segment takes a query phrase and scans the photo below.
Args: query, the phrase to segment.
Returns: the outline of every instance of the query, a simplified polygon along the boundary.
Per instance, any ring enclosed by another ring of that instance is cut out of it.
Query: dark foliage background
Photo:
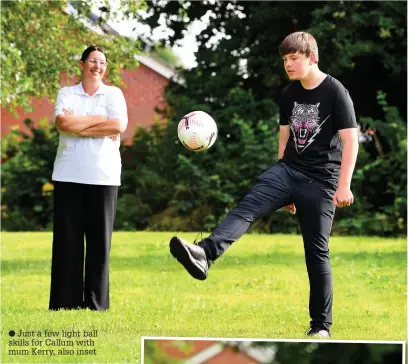
[[[123,171],[115,229],[181,230],[188,231],[211,230],[249,189],[259,174],[276,162],[278,141],[278,113],[276,98],[287,83],[278,49],[280,43],[289,32],[304,30],[311,32],[318,39],[321,69],[339,79],[350,92],[353,99],[362,137],[357,164],[352,184],[356,202],[350,208],[337,210],[333,233],[393,236],[406,234],[406,78],[406,2],[213,2],[162,2],[148,2],[151,17],[143,20],[154,28],[161,13],[166,16],[168,26],[175,31],[168,41],[170,45],[180,39],[187,24],[211,11],[209,26],[198,36],[199,49],[196,54],[198,66],[181,72],[185,84],[171,83],[166,92],[169,109],[164,111],[169,120],[165,127],[155,126],[149,131],[138,129],[131,147],[122,147]],[[43,195],[43,185],[50,181],[57,140],[55,132],[45,126],[33,131],[34,138],[15,133],[6,137],[2,147],[4,160],[2,175],[3,197],[2,208],[4,230],[36,230],[49,228],[51,221],[50,193]],[[193,110],[202,110],[211,114],[219,126],[219,136],[214,146],[206,152],[193,153],[183,148],[177,141],[177,125],[182,116]],[[296,218],[283,211],[278,211],[257,222],[251,229],[262,232],[298,232]],[[212,42],[213,36],[221,36],[217,44]]]

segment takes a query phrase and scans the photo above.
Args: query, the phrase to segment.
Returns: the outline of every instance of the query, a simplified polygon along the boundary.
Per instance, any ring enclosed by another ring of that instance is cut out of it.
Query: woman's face
[[[80,65],[82,72],[82,78],[94,81],[101,81],[106,71],[107,66],[106,57],[102,52],[98,51],[92,51],[88,56],[85,61],[80,61]]]

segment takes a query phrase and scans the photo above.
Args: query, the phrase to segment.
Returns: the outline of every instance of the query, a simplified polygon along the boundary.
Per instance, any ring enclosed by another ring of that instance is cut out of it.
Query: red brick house
[[[128,111],[128,127],[122,137],[126,144],[130,144],[132,140],[136,126],[140,126],[148,128],[156,121],[160,123],[166,122],[154,111],[156,107],[162,108],[166,103],[164,96],[164,89],[170,81],[174,75],[174,70],[147,56],[136,56],[140,65],[135,71],[122,70],[122,78],[126,87],[121,87],[127,103]],[[52,121],[54,106],[47,97],[41,99],[32,97],[31,104],[34,108],[34,112],[24,112],[22,108],[17,109],[18,117],[14,116],[5,109],[1,109],[1,135],[3,136],[7,134],[13,126],[19,125],[22,131],[27,130],[23,122],[27,118],[32,119],[36,124],[40,119],[45,117]],[[75,84],[71,82],[62,84],[64,85]]]
[[[164,338],[160,339],[144,339],[144,343],[147,340],[152,340],[156,342],[160,351],[168,358],[170,364],[173,360],[186,364],[224,364],[228,363],[241,364],[256,364],[271,363],[275,355],[275,351],[272,347],[268,348],[252,348],[250,342],[236,342],[216,341],[211,339],[207,340],[192,340],[185,339],[181,340],[167,339]]]

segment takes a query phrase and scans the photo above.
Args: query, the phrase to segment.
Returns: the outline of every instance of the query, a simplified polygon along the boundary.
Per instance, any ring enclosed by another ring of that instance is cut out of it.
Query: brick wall
[[[123,140],[127,140],[127,145],[131,140],[137,125],[147,128],[155,121],[162,123],[166,122],[155,112],[155,107],[162,108],[166,106],[166,102],[164,98],[164,89],[170,81],[141,63],[136,71],[132,72],[127,70],[122,73],[122,77],[127,86],[123,91],[127,103],[129,123],[126,131],[122,136]]]
[[[189,359],[212,347],[218,341],[206,340],[183,340],[179,341],[175,340],[156,340],[161,350],[172,359]],[[250,357],[246,354],[244,352],[236,351],[229,347],[224,347],[222,351],[214,355],[202,362],[204,364],[227,364],[231,363],[236,364],[259,364],[259,362]],[[187,344],[185,351],[178,347],[177,343],[182,343]]]
[[[122,71],[122,78],[126,87],[121,87],[127,103],[128,111],[128,127],[122,137],[126,144],[130,144],[132,140],[136,126],[140,125],[148,129],[156,119],[160,124],[166,122],[155,113],[155,107],[163,108],[166,104],[164,97],[164,89],[170,80],[141,63],[139,67],[133,71],[126,70]],[[38,125],[39,119],[45,117],[51,120],[53,116],[54,104],[50,102],[49,97],[40,99],[36,98],[30,98],[30,103],[34,108],[34,112],[24,112],[22,108],[17,108],[18,117],[14,116],[5,109],[1,109],[1,135],[3,136],[7,134],[13,126],[18,125],[22,131],[27,131],[23,121],[27,118],[34,120],[34,125]],[[62,85],[73,85],[77,82],[63,78]],[[104,80],[105,83],[109,83]]]
[[[210,347],[216,343],[215,341],[199,340],[183,340],[179,341],[175,340],[176,341],[170,340],[156,340],[161,350],[165,353],[172,358],[177,359],[185,359],[189,358],[206,349]],[[178,343],[188,344],[185,351],[178,347]]]

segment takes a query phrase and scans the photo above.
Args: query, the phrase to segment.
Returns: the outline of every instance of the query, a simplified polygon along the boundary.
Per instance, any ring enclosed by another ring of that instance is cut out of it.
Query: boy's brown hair
[[[316,55],[316,61],[318,64],[318,48],[316,40],[312,35],[306,32],[295,32],[288,35],[282,42],[279,47],[279,52],[282,57],[286,55],[298,52],[305,55],[310,58],[310,54],[313,53]]]

